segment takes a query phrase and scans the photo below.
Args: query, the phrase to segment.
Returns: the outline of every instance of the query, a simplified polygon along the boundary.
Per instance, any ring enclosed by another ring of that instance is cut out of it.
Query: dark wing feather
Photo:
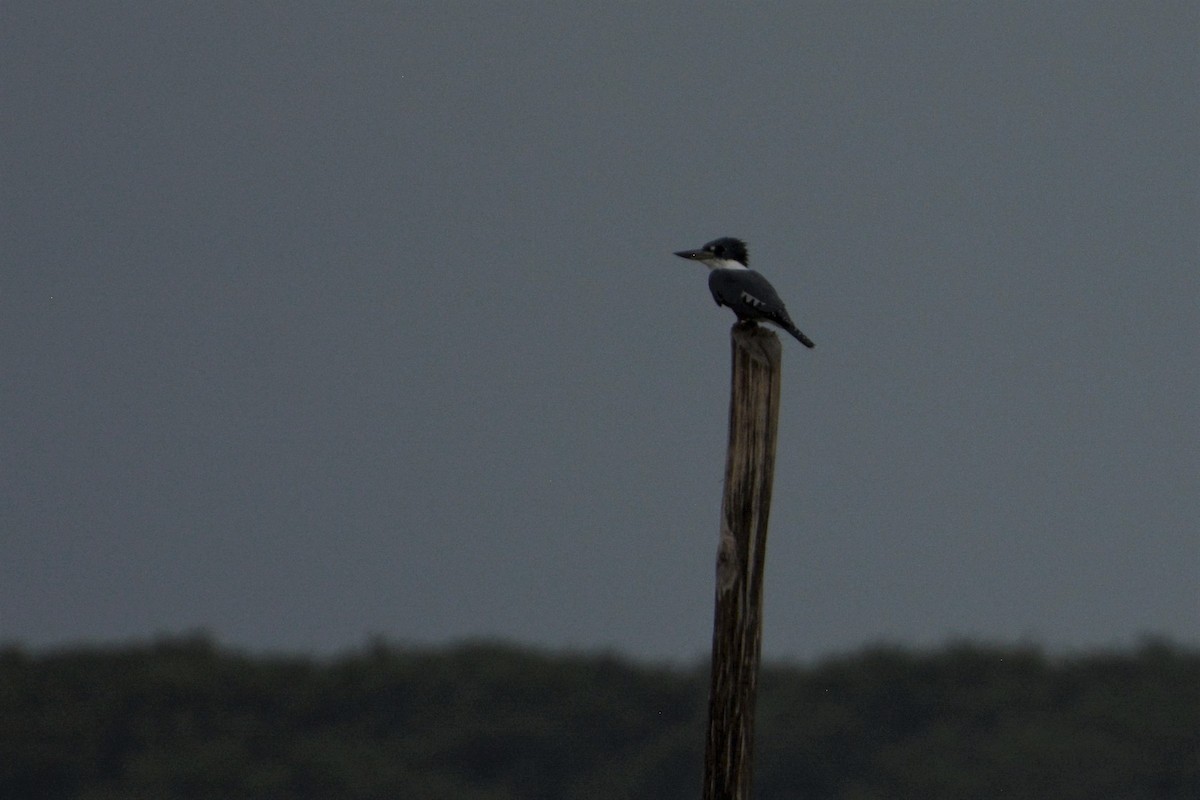
[[[718,306],[724,305],[732,309],[740,320],[772,322],[785,330],[807,347],[814,347],[814,343],[798,329],[791,319],[783,302],[771,284],[760,274],[752,270],[731,270],[717,269],[709,274],[709,287]]]

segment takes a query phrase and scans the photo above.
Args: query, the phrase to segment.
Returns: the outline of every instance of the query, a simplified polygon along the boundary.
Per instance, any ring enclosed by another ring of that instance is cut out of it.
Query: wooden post
[[[764,328],[738,323],[732,328],[732,376],[727,459],[716,571],[716,589],[708,728],[705,759],[704,800],[749,800],[751,787],[755,704],[761,640],[763,574],[773,475],[780,390],[780,343],[776,334]]]

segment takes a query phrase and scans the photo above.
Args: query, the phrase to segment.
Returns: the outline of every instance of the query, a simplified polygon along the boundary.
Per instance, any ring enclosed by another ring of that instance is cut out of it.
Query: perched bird
[[[725,306],[733,310],[741,322],[770,322],[785,330],[807,347],[814,348],[814,342],[798,329],[790,317],[784,304],[773,287],[762,275],[748,267],[746,243],[736,238],[724,237],[711,241],[699,250],[677,251],[675,255],[702,263],[710,269],[708,282],[711,293],[718,306]]]

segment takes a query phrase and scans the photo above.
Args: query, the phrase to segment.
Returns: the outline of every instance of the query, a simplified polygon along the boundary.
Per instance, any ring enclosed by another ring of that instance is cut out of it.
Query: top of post
[[[738,322],[731,327],[731,338],[734,348],[743,352],[755,362],[774,368],[778,367],[781,359],[782,348],[779,338],[773,331],[753,323]]]

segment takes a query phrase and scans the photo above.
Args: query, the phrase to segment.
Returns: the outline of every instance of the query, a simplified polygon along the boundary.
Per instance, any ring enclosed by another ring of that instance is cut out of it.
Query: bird
[[[786,331],[808,348],[814,348],[814,342],[797,328],[773,286],[759,273],[749,268],[746,242],[732,237],[722,237],[706,243],[700,250],[684,250],[673,253],[679,257],[700,262],[710,269],[708,281],[710,291],[717,305],[730,308],[742,323],[770,322]]]

